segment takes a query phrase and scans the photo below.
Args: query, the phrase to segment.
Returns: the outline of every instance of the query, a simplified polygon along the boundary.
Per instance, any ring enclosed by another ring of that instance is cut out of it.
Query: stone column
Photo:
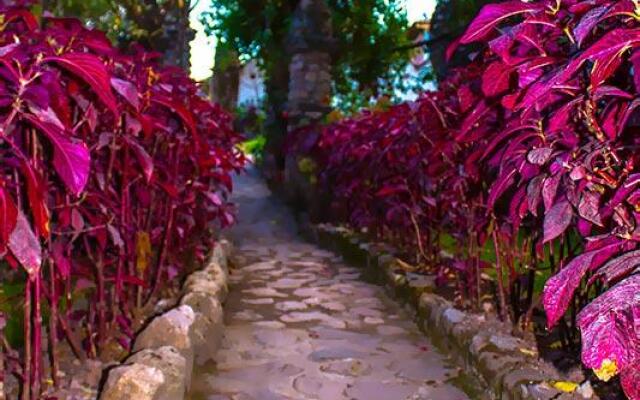
[[[211,80],[211,96],[212,100],[218,103],[226,110],[231,112],[235,112],[238,101],[238,95],[241,67],[237,52],[228,46],[219,43],[216,50],[215,63]]]
[[[331,49],[333,42],[332,36],[331,13],[324,0],[301,0],[301,1],[293,16],[289,40],[289,51],[291,55],[288,102],[289,130],[305,125],[319,121],[330,111],[331,91]]]
[[[331,111],[331,52],[334,42],[332,35],[332,27],[330,10],[324,0],[301,0],[293,16],[288,42],[291,59],[289,67],[289,88],[287,106],[289,132],[303,126],[320,122],[325,115]],[[292,155],[287,155],[285,162],[284,180],[287,197],[296,207],[309,212],[313,219],[323,201],[316,188],[314,171],[309,169],[309,164]],[[301,163],[306,165],[301,172]]]
[[[166,48],[163,53],[163,64],[177,66],[188,72],[190,71],[190,43],[195,37],[195,31],[189,26],[189,8],[185,3],[182,6],[174,7],[168,10],[164,16],[163,29],[160,41],[165,44]]]

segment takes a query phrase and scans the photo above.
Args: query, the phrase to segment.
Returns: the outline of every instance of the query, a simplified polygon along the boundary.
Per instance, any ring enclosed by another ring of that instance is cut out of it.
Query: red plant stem
[[[65,298],[67,306],[65,308],[64,319],[68,321],[70,316],[70,305],[72,301],[71,288],[71,279],[70,274],[65,281],[65,287],[64,285],[65,294]]]
[[[144,227],[145,225],[144,231],[149,232],[153,221],[152,219],[153,211],[155,207],[156,203],[155,198],[155,193],[153,190],[151,193],[150,205],[148,208]],[[154,141],[153,149],[151,155],[154,158],[157,152],[160,142],[157,136]]]
[[[557,271],[556,266],[557,268],[556,258],[555,260],[554,251],[554,242],[552,241],[550,242],[549,243],[549,259],[551,267],[551,271],[554,273]]]
[[[424,236],[426,249],[425,250],[427,254],[427,260],[428,262],[432,262],[432,251],[433,247],[431,241],[431,231],[430,229],[427,225]]]
[[[121,227],[130,227],[129,222],[130,222],[129,189],[129,177],[128,173],[130,166],[130,157],[129,146],[125,145],[123,149],[124,153],[121,189]],[[129,246],[129,241],[125,241],[125,245],[124,256],[128,275],[133,276],[134,274],[134,269],[132,263],[132,251],[135,253],[135,244],[132,250]],[[131,287],[128,291],[130,296],[135,296],[135,288]],[[127,232],[127,234],[136,234],[133,232]]]
[[[96,262],[97,283],[98,299],[97,306],[98,328],[98,347],[102,348],[106,339],[106,311],[107,307],[106,303],[105,290],[104,267],[102,255],[100,255],[97,264]]]
[[[33,326],[34,343],[33,360],[33,369],[32,394],[39,398],[41,391],[42,363],[41,364],[42,354],[42,323],[41,300],[41,274],[39,269],[34,276],[34,287],[35,291],[34,296],[34,306],[35,306],[33,318],[34,323]]]
[[[436,231],[435,240],[434,240],[436,244],[435,263],[438,264],[440,263],[441,259],[439,249],[440,251],[441,242],[440,238],[441,234],[440,231]]]
[[[112,176],[115,161],[116,157],[116,153],[117,147],[116,143],[117,139],[117,135],[115,133],[109,146],[110,150],[109,161],[107,169],[107,181],[110,181]]]
[[[28,276],[25,287],[24,321],[24,356],[23,377],[22,400],[31,400],[31,395],[30,391],[31,387],[31,312],[31,280]]]
[[[86,323],[86,329],[87,333],[86,336],[88,344],[88,351],[90,359],[95,359],[97,356],[96,342],[96,338],[93,329],[95,322],[95,304],[90,304],[89,306],[88,317]]]
[[[122,171],[121,181],[120,202],[120,225],[123,229],[127,226],[126,221],[126,201],[127,179],[127,173],[126,164]],[[119,273],[122,274],[124,265],[121,265],[126,262],[127,248],[127,240],[124,244],[125,248],[119,253],[120,262],[119,269]],[[120,291],[122,291],[124,287],[120,286]],[[124,162],[126,163],[126,153]]]
[[[8,348],[4,345],[6,342],[6,338],[4,328],[3,326],[0,330],[0,400],[5,400],[6,398],[5,392],[7,371],[5,360],[5,356],[7,352]],[[0,317],[5,325],[6,323],[6,316],[0,312]]]
[[[414,214],[409,210],[409,214],[414,228],[419,252],[418,257],[418,263],[422,260],[426,260],[427,258],[423,244],[422,239],[422,234],[418,223],[416,219]]]
[[[169,201],[169,214],[166,222],[163,241],[156,268],[153,286],[149,294],[145,303],[149,303],[157,291],[161,280],[163,270],[163,266],[165,262],[166,255],[169,242],[173,225],[174,212],[174,208],[173,201]]]
[[[495,255],[496,259],[496,263],[495,267],[497,276],[498,296],[499,300],[500,308],[499,314],[502,321],[506,321],[507,317],[506,301],[505,297],[503,281],[503,271],[500,254],[500,248],[498,240],[497,231],[497,223],[494,219],[494,228],[492,231],[492,235],[494,243]]]
[[[475,281],[473,283],[475,291],[475,303],[476,308],[480,308],[481,298],[481,276],[479,260],[477,256],[477,251],[476,236],[475,232],[471,231],[469,238],[469,253],[468,257],[472,260],[473,264],[473,269],[474,277]]]
[[[16,196],[17,204],[22,204],[22,198],[20,181],[18,172],[19,171],[15,170],[13,172],[15,186],[16,188]]]
[[[74,354],[79,360],[84,361],[86,358],[85,354],[82,350],[82,345],[81,347],[80,341],[75,335],[73,331],[70,328],[65,318],[58,314],[58,321],[72,350]]]
[[[57,290],[55,268],[53,260],[49,258],[50,286],[50,305],[49,330],[51,369],[51,376],[55,386],[58,387],[59,382],[58,377],[58,369],[59,371],[57,354],[58,338],[57,332],[58,306],[58,295]]]
[[[509,276],[510,284],[506,291],[510,292],[510,288],[513,283],[517,278],[516,265],[516,261],[519,260],[519,252],[517,236],[517,231],[509,245],[510,250],[508,263],[509,269]]]
[[[126,295],[125,297],[123,288],[124,278],[124,261],[125,263],[124,251],[120,250],[118,258],[115,282],[116,297],[120,305],[125,311],[125,313],[128,312],[128,308],[126,300]]]

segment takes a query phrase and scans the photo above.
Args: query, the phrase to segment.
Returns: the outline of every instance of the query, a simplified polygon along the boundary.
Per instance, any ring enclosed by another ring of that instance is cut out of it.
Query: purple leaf
[[[580,199],[578,207],[578,214],[583,218],[599,226],[603,226],[601,214],[599,212],[600,194],[596,192],[588,191],[584,191]]]
[[[473,129],[478,127],[479,122],[491,111],[491,108],[487,106],[486,101],[482,101],[477,104],[470,113],[466,116],[461,125],[460,130],[456,138],[457,141],[461,141],[466,140],[468,135]]]
[[[636,319],[640,316],[640,275],[632,275],[605,292],[585,307],[578,315],[577,323],[581,331],[582,339],[582,360],[585,366],[595,370],[597,375],[606,364],[614,365],[609,374],[599,377],[608,379],[618,371],[624,371],[628,368],[638,368],[633,366],[635,348],[640,332],[634,328],[640,326],[640,322]]]
[[[601,7],[596,7],[587,12],[581,19],[580,21],[574,29],[573,32],[574,37],[579,46],[582,47],[582,45],[587,36],[591,33],[594,27],[601,21],[603,16],[605,15],[609,8],[608,6],[599,6]]]
[[[220,197],[217,193],[213,192],[206,192],[205,195],[211,202],[213,204],[218,207],[222,206],[223,203]]]
[[[541,195],[542,185],[547,175],[543,174],[535,177],[531,179],[527,187],[527,199],[529,211],[535,216],[537,215],[538,206],[542,197]]]
[[[618,28],[608,32],[599,40],[587,49],[578,57],[569,64],[560,75],[559,82],[563,82],[573,75],[577,69],[581,67],[585,61],[590,60],[595,63],[591,71],[591,83],[592,87],[596,87],[600,85],[612,75],[623,60],[622,55],[628,50],[637,47],[640,42],[640,29],[628,29]]]
[[[390,196],[399,193],[407,192],[407,188],[406,185],[400,184],[389,184],[384,186],[375,193],[375,196],[382,197]]]
[[[60,241],[56,241],[53,245],[52,257],[54,261],[56,267],[61,276],[65,278],[69,277],[71,269],[71,264],[69,259],[65,253],[65,245]]]
[[[570,203],[566,200],[561,200],[553,205],[545,214],[544,223],[544,232],[543,243],[546,243],[556,238],[565,232],[572,220],[573,214],[573,210]]]
[[[635,50],[632,54],[630,58],[630,61],[632,65],[633,71],[633,75],[634,87],[636,91],[636,92],[640,91],[640,72],[640,58],[640,51]]]
[[[185,125],[194,136],[197,135],[196,121],[194,120],[193,115],[185,106],[185,105],[177,102],[165,96],[157,96],[152,98],[153,102],[164,106],[176,113],[180,118]],[[197,140],[197,136],[194,138]]]
[[[596,101],[608,96],[618,97],[631,100],[634,96],[627,92],[621,89],[614,86],[606,85],[602,85],[598,87],[593,91],[593,99]]]
[[[4,187],[0,187],[0,251],[4,252],[5,250],[11,235],[17,223],[18,211],[14,202],[7,192]]]
[[[518,75],[518,83],[520,88],[524,88],[528,86],[536,81],[543,76],[544,72],[544,67],[555,64],[557,61],[556,59],[549,57],[540,57],[542,58],[537,58],[525,63],[520,65],[517,67]]]
[[[77,232],[81,231],[84,227],[85,223],[81,213],[76,209],[78,208],[74,208],[71,212],[71,222],[73,229]]]
[[[154,163],[152,158],[144,148],[133,138],[125,137],[125,139],[133,151],[139,163],[143,170],[147,183],[151,182],[153,176],[154,170]]]
[[[91,86],[91,87],[100,100],[112,111],[114,115],[117,115],[117,101],[111,89],[110,80],[110,74],[102,60],[98,57],[94,55],[86,53],[66,53],[59,56],[53,56],[44,58],[42,62],[52,62],[57,64],[74,74]]]
[[[627,125],[628,121],[640,105],[640,98],[635,98],[625,109],[624,113],[618,122],[618,132],[622,132]],[[635,74],[634,77],[635,79]]]
[[[54,156],[53,163],[56,171],[62,180],[72,193],[79,195],[84,189],[88,181],[90,169],[90,158],[89,151],[84,143],[72,141],[61,131],[59,127],[52,123],[46,122],[32,115],[25,114],[25,118],[44,133],[54,146]]]
[[[575,291],[578,287],[582,279],[588,271],[596,268],[603,263],[613,254],[619,250],[620,245],[617,243],[597,250],[586,252],[576,257],[557,273],[546,281],[542,296],[542,301],[547,317],[547,326],[550,328],[554,326],[564,314],[572,300]]]
[[[553,148],[544,147],[540,147],[531,150],[527,155],[527,160],[531,163],[537,165],[544,165],[550,158],[553,152]]]
[[[0,48],[0,57],[4,57],[8,55],[20,45],[17,43],[12,43],[1,47]]]
[[[516,172],[515,170],[512,170],[508,172],[503,172],[493,184],[489,192],[489,195],[487,201],[487,207],[492,210],[497,200],[515,181],[514,177]]]
[[[640,385],[637,383],[640,382],[640,359],[636,355],[636,360],[629,363],[630,365],[621,372],[621,376],[620,381],[625,394],[630,400],[640,400]]]
[[[490,97],[496,96],[505,92],[509,89],[511,72],[513,72],[512,68],[500,62],[494,62],[487,67],[482,77],[482,90],[485,96]]]
[[[41,266],[42,260],[42,250],[38,239],[32,230],[25,216],[21,212],[18,214],[16,226],[9,239],[9,247],[12,253],[29,274],[31,275],[37,272]]]
[[[473,42],[482,40],[489,36],[493,30],[499,23],[512,16],[528,12],[533,12],[541,9],[540,4],[531,3],[527,3],[520,1],[508,1],[497,4],[488,4],[481,9],[477,17],[473,20],[460,40],[460,44],[467,44]]]
[[[625,253],[609,261],[599,269],[595,275],[591,278],[590,282],[594,281],[597,279],[604,278],[605,283],[611,283],[631,273],[640,263],[640,250],[637,250]]]
[[[546,178],[543,184],[542,190],[543,202],[546,210],[549,210],[555,199],[557,191],[557,189],[561,179],[561,174],[557,174]]]
[[[116,78],[111,78],[110,82],[112,87],[116,90],[116,92],[122,96],[134,109],[139,111],[140,106],[139,95],[138,91],[136,87],[133,83],[123,80]]]
[[[112,241],[115,246],[120,249],[123,250],[125,245],[120,233],[113,225],[109,224],[107,227],[109,233]]]
[[[21,159],[21,169],[26,177],[27,189],[27,195],[29,202],[29,208],[34,220],[37,233],[44,238],[48,238],[50,234],[49,221],[50,223],[49,211],[44,199],[45,187],[41,182],[39,175],[37,175],[36,171],[29,161],[23,156]]]

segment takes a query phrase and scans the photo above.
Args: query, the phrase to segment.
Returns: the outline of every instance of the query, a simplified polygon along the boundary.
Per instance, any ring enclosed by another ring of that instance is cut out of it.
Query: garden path
[[[408,313],[386,295],[383,288],[362,281],[356,268],[347,265],[337,256],[305,242],[296,233],[295,222],[285,206],[275,199],[254,170],[235,179],[234,201],[239,205],[239,223],[229,234],[237,248],[230,276],[230,294],[225,306],[225,331],[223,341],[215,362],[196,368],[190,400],[299,400],[308,399],[331,400],[351,399],[366,400],[465,400],[471,398],[460,389],[470,381],[419,332]]]

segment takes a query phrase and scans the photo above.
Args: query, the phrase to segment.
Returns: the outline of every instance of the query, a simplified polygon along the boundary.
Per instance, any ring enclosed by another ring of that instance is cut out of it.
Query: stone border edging
[[[454,358],[468,372],[479,378],[488,388],[488,396],[493,399],[510,400],[575,399],[596,399],[589,381],[585,381],[572,393],[561,392],[550,384],[555,381],[563,381],[562,376],[549,364],[539,359],[535,345],[509,334],[508,328],[498,321],[489,321],[482,315],[460,311],[448,300],[434,293],[435,285],[434,277],[405,272],[401,265],[406,263],[393,255],[393,248],[384,244],[369,243],[348,229],[327,224],[308,224],[302,224],[303,234],[316,243],[343,256],[346,262],[365,268],[365,273],[376,281],[387,286],[396,297],[407,302],[416,314],[417,323],[421,330],[430,337],[436,346]]]
[[[183,285],[179,301],[177,306],[153,318],[150,322],[136,337],[131,355],[119,365],[109,370],[105,383],[99,396],[99,400],[120,400],[124,399],[147,400],[183,400],[190,385],[194,363],[202,364],[214,356],[222,338],[223,322],[222,304],[228,293],[228,258],[232,250],[231,242],[220,240],[214,247],[208,261],[204,267],[188,276]]]

